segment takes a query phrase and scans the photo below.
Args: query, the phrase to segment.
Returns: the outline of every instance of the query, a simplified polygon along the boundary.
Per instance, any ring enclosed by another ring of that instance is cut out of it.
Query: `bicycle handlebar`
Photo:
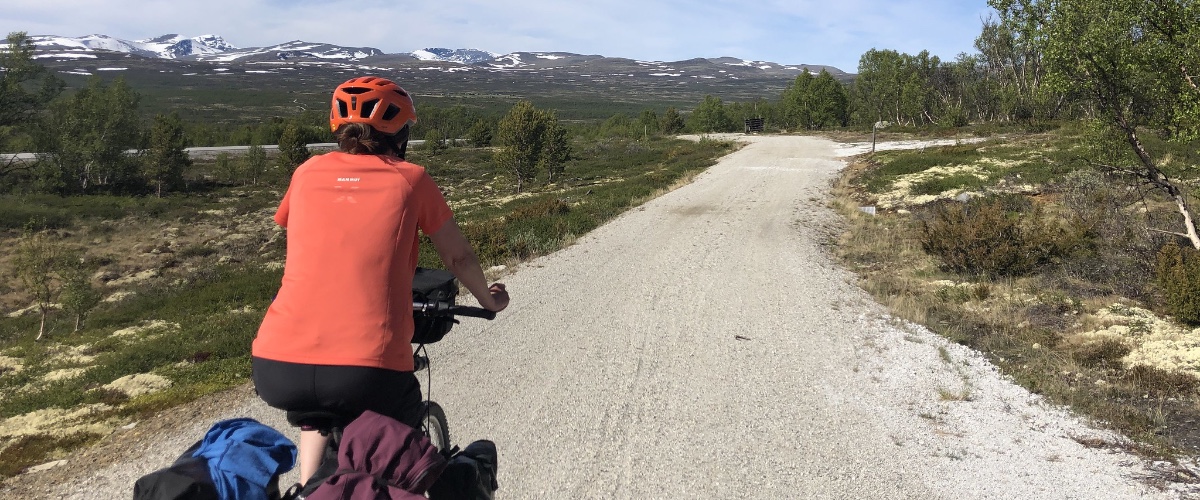
[[[496,316],[495,312],[482,308],[469,306],[455,305],[447,302],[439,301],[429,302],[413,301],[413,311],[435,316],[462,316],[493,320]]]

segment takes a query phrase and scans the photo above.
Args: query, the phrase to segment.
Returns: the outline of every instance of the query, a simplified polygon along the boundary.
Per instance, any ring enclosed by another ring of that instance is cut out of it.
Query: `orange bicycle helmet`
[[[336,132],[341,125],[352,123],[364,123],[381,132],[394,135],[405,127],[416,123],[417,119],[414,105],[410,94],[390,80],[378,77],[359,77],[344,82],[334,90],[330,116],[331,131]]]

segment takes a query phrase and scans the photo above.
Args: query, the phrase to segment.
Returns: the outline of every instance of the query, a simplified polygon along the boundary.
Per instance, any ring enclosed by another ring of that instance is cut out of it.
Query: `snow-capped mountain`
[[[599,75],[624,78],[643,76],[654,79],[671,78],[705,80],[732,80],[772,76],[790,78],[804,72],[815,73],[827,68],[836,78],[845,79],[851,76],[833,67],[817,65],[788,65],[728,57],[700,58],[671,62],[642,61],[598,55],[584,55],[565,52],[515,52],[500,54],[478,49],[426,48],[412,52],[386,53],[373,47],[349,47],[331,44],[296,41],[265,47],[237,48],[216,34],[191,37],[169,34],[146,40],[131,41],[99,34],[79,37],[69,37],[42,35],[30,37],[37,49],[36,58],[67,63],[101,59],[108,61],[130,54],[146,58],[257,66],[246,72],[272,72],[263,65],[296,67],[306,65],[334,66],[359,71],[412,66],[422,71],[465,72],[563,72],[589,78]],[[90,74],[101,69],[76,66],[62,70],[71,74]],[[104,70],[118,67],[110,64]]]
[[[462,64],[474,64],[484,62],[488,62],[500,57],[500,54],[490,52],[476,49],[458,49],[436,48],[428,48],[412,52],[411,55],[416,58],[425,61],[431,61],[454,62]]]
[[[191,56],[217,54],[238,49],[219,36],[210,34],[189,38],[174,34],[170,34],[153,39],[139,42],[147,48],[156,52],[163,58],[176,59]]]
[[[297,40],[267,47],[255,47],[231,50],[209,54],[197,54],[194,59],[216,62],[225,62],[240,61],[245,62],[258,61],[329,60],[354,61],[373,56],[384,55],[381,50],[369,47],[347,47],[322,43],[312,43]]]
[[[215,62],[289,60],[341,60],[354,61],[374,56],[384,55],[383,51],[370,47],[347,47],[323,43],[313,43],[298,40],[265,47],[238,48],[216,35],[205,35],[188,38],[172,33],[149,39],[132,41],[101,34],[94,34],[77,37],[68,37],[53,35],[38,35],[30,37],[42,57],[85,58],[92,52],[98,50],[127,53],[150,58],[173,59],[191,59]],[[404,58],[410,57],[425,61],[436,61],[463,64],[475,64],[494,60],[501,55],[477,49],[427,48],[410,53],[392,54]]]
[[[84,54],[97,50],[123,52],[151,58],[175,59],[204,54],[222,53],[236,48],[217,35],[205,35],[188,38],[175,34],[169,34],[147,40],[131,41],[99,34],[77,37],[66,37],[50,35],[41,35],[29,37],[40,53],[47,54]]]
[[[38,64],[59,75],[73,89],[87,85],[87,79],[124,78],[134,89],[146,86],[172,89],[171,94],[153,93],[157,106],[196,114],[198,120],[231,112],[248,117],[278,116],[294,109],[320,109],[328,103],[327,89],[354,76],[377,75],[389,78],[413,92],[448,102],[514,96],[576,102],[582,114],[599,116],[616,109],[639,114],[637,107],[702,101],[706,96],[717,95],[730,102],[747,102],[781,94],[799,75],[828,69],[839,81],[851,81],[854,77],[829,66],[778,63],[729,57],[699,58],[676,61],[654,61],[604,55],[546,51],[520,51],[497,54],[477,49],[428,48],[411,52],[382,53],[379,49],[297,41],[264,47],[235,48],[217,36],[186,38],[175,34],[131,42],[100,34],[83,37],[34,37]],[[281,98],[264,99],[260,104],[214,103],[213,98],[231,91],[262,93],[269,89],[292,102],[286,105]]]

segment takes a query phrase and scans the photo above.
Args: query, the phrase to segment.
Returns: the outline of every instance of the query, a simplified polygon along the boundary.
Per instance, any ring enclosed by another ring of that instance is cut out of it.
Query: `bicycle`
[[[445,452],[452,449],[452,446],[447,419],[444,409],[432,400],[431,377],[429,371],[430,361],[425,352],[425,345],[441,340],[439,335],[436,341],[419,343],[414,353],[414,372],[426,371],[429,375],[425,388],[428,395],[423,403],[422,430],[438,450]],[[446,331],[458,322],[456,316],[472,317],[490,320],[495,319],[496,313],[482,308],[458,305],[442,300],[437,300],[430,302],[414,300],[414,312],[415,320],[418,316],[428,320],[429,324],[428,328],[437,329],[438,319],[448,319]]]
[[[414,345],[414,373],[424,371],[430,375],[430,360],[425,349],[426,345],[438,342],[459,322],[457,317],[470,317],[491,320],[497,316],[495,312],[477,307],[458,305],[454,302],[458,291],[456,279],[450,272],[438,269],[418,268],[413,283]],[[327,478],[334,473],[337,465],[337,456],[343,430],[354,418],[329,411],[306,411],[295,417],[296,422],[315,429],[329,437],[321,465],[308,483],[285,494],[284,498],[303,498]],[[430,443],[447,459],[455,449],[451,441],[448,421],[444,409],[432,399],[431,374],[424,385],[425,396],[422,405],[421,432],[430,439]]]

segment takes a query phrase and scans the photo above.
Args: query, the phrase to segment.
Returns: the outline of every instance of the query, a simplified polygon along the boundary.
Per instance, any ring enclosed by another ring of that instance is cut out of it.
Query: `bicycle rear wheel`
[[[450,450],[451,446],[450,435],[446,416],[443,408],[435,402],[427,400],[424,404],[424,415],[422,423],[422,430],[429,438],[434,446],[440,451]]]

